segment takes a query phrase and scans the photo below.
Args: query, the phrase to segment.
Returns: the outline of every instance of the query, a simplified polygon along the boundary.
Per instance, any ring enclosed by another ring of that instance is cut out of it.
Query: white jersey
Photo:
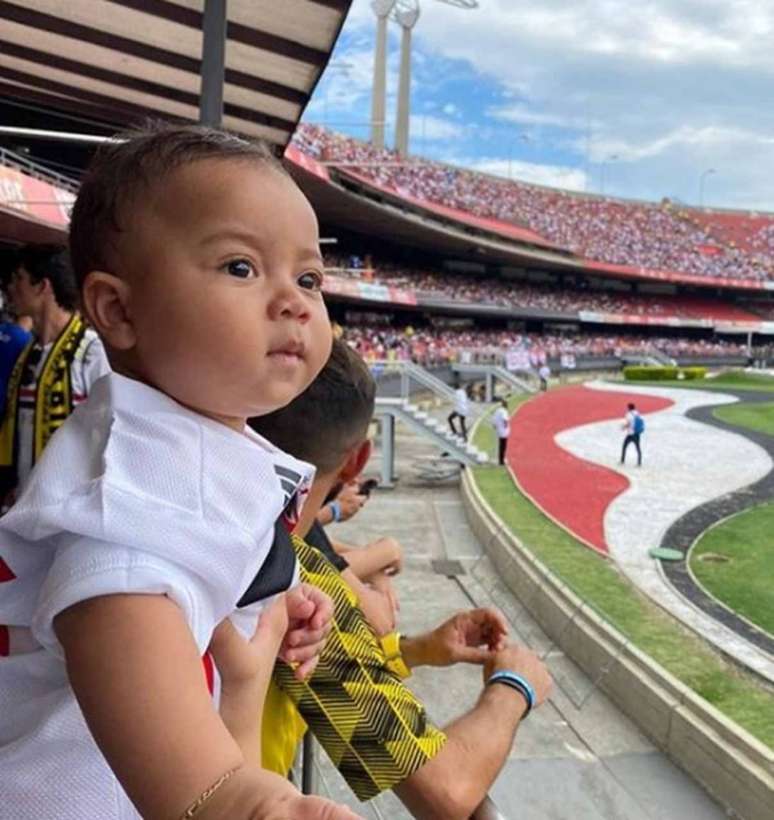
[[[43,347],[40,360],[34,371],[34,381],[19,388],[18,413],[18,447],[17,468],[19,492],[25,486],[33,466],[35,403],[37,388],[37,381],[44,367],[54,345],[53,341]],[[70,370],[72,398],[75,407],[84,402],[88,396],[93,385],[97,380],[110,371],[110,366],[101,340],[93,329],[87,328],[71,363]]]
[[[52,625],[56,615],[75,603],[101,595],[120,593],[164,594],[174,601],[184,614],[200,652],[204,654],[215,626],[231,613],[257,573],[273,543],[275,522],[286,508],[307,492],[313,469],[283,453],[249,430],[241,433],[192,412],[152,388],[114,373],[96,382],[89,400],[78,408],[50,441],[18,502],[0,521],[0,629],[4,629],[10,654],[0,660],[0,819],[19,820],[48,817],[60,820],[122,820],[138,816],[89,733],[68,682],[61,649]],[[258,614],[253,606],[249,625],[241,609],[240,628],[252,631]]]
[[[492,423],[496,431],[498,438],[508,438],[510,431],[509,416],[507,411],[502,405],[497,408],[492,418]]]
[[[464,417],[467,417],[469,413],[469,399],[466,390],[460,387],[454,390],[454,404],[455,412]]]

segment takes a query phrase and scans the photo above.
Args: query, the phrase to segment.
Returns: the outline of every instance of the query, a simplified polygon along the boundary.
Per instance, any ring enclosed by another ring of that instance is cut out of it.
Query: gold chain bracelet
[[[187,809],[181,816],[180,820],[189,820],[195,816],[220,787],[236,773],[237,769],[232,769],[224,774],[199,796]]]

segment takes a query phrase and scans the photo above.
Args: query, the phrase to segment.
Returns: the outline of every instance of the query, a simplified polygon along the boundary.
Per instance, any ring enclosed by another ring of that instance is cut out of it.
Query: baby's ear
[[[115,275],[99,271],[92,271],[85,278],[82,290],[82,301],[86,315],[107,346],[115,350],[129,350],[136,344],[136,335],[129,309],[130,285]]]

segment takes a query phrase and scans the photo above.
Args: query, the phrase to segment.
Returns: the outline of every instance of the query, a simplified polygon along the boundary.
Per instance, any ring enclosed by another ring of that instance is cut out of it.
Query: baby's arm
[[[229,732],[237,742],[247,762],[261,765],[261,720],[264,704],[276,657],[288,627],[288,618],[285,597],[281,594],[262,612],[254,634],[248,641],[227,618],[215,630],[209,648],[220,675],[220,714]]]
[[[216,711],[207,690],[199,652],[180,608],[163,595],[115,595],[89,599],[64,610],[54,621],[57,636],[64,650],[70,681],[91,732],[112,769],[143,818],[177,818],[226,773],[234,772],[197,814],[197,818],[225,817],[241,820],[287,816],[324,820],[344,820],[355,815],[326,801],[303,799],[288,782],[244,761],[244,755]]]

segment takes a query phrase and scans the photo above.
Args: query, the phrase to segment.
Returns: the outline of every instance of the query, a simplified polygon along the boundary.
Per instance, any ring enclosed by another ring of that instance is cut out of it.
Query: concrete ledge
[[[462,480],[462,497],[469,522],[503,580],[562,651],[576,663],[593,681],[606,666],[608,670],[599,686],[658,747],[695,779],[725,807],[744,820],[771,820],[774,816],[774,752],[725,716],[642,652],[598,614],[528,551],[495,513],[481,494],[470,471],[465,471]]]

